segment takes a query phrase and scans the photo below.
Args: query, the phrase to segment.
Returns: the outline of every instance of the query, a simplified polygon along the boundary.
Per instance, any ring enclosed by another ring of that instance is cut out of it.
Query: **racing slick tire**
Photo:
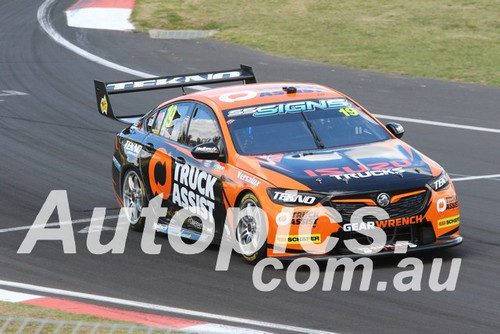
[[[144,228],[145,217],[141,217],[142,208],[147,205],[147,199],[145,195],[145,189],[141,178],[137,172],[134,169],[127,171],[123,179],[122,186],[122,199],[124,208],[128,208],[130,209],[125,211],[130,224],[130,229],[136,231],[142,232]]]
[[[255,246],[258,242],[255,237],[264,236],[266,239],[263,244],[255,253],[248,255],[242,254],[243,258],[249,263],[256,263],[267,255],[267,229],[265,225],[262,221],[259,224],[253,217],[246,215],[239,220],[235,232],[237,242],[241,245],[245,245],[253,242]],[[247,193],[242,198],[239,205],[239,210],[247,209],[251,210],[252,207],[256,207],[261,208],[259,201],[253,193]],[[261,229],[264,227],[266,234],[258,233],[258,229]]]

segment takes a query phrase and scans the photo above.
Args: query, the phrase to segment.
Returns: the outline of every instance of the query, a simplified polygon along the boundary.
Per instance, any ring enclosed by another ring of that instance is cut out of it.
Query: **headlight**
[[[449,178],[445,171],[443,171],[439,176],[432,180],[427,184],[429,188],[435,191],[439,191],[445,189],[449,186]]]
[[[311,206],[315,205],[320,202],[324,195],[305,191],[292,190],[275,188],[268,188],[267,191],[270,198],[274,203],[287,206],[300,206],[298,205],[307,206]]]

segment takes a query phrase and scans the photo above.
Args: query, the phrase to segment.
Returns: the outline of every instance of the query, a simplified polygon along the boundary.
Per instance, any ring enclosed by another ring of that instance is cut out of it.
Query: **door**
[[[224,223],[225,215],[225,211],[222,182],[222,178],[225,168],[225,147],[220,128],[216,117],[212,109],[205,105],[201,104],[197,104],[190,119],[185,139],[183,142],[188,151],[183,151],[186,162],[183,166],[178,168],[174,174],[174,182],[178,182],[180,189],[180,199],[184,208],[187,203],[190,208],[196,207],[191,211],[204,219],[208,219],[215,224],[215,233],[216,237],[221,235]],[[192,157],[191,151],[196,145],[212,142],[218,146],[221,153],[220,159],[216,160],[199,160]],[[183,195],[187,195],[187,202],[184,200]],[[179,198],[174,197],[177,201],[179,204]]]
[[[144,148],[148,154],[141,161],[141,167],[144,180],[149,188],[150,199],[160,194],[163,199],[163,206],[169,208],[168,216],[172,216],[174,207],[172,200],[173,180],[174,171],[176,167],[176,159],[182,155],[180,149],[179,141],[185,138],[189,117],[195,105],[194,102],[181,102],[168,105],[158,110],[149,117],[147,121],[147,128],[148,134],[144,141]]]

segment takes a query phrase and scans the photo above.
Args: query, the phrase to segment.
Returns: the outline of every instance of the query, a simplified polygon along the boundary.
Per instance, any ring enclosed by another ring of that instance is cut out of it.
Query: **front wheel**
[[[261,217],[259,213],[263,211],[256,210],[256,208],[261,208],[260,204],[256,196],[252,193],[248,193],[241,199],[239,207],[240,211],[245,209],[246,214],[239,218],[236,228],[236,238],[241,248],[258,249],[257,251],[249,254],[242,253],[243,258],[250,263],[254,263],[265,257],[267,254],[267,227],[265,221],[265,217]],[[264,239],[262,246],[258,248],[258,246],[262,241]]]
[[[145,205],[146,200],[143,182],[138,174],[135,170],[129,170],[125,175],[122,186],[122,197],[124,208],[126,208],[126,214],[130,224],[130,229],[137,231],[143,231],[144,227],[145,218],[141,216],[142,209]]]

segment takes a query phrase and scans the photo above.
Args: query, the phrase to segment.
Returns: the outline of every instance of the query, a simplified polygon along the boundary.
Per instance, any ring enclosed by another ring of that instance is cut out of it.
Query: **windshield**
[[[354,145],[386,140],[391,138],[388,132],[363,111],[346,98],[335,98],[331,99],[306,100],[254,106],[237,109],[225,110],[224,114],[236,149],[240,154],[249,155],[256,155],[339,147],[349,145]]]

